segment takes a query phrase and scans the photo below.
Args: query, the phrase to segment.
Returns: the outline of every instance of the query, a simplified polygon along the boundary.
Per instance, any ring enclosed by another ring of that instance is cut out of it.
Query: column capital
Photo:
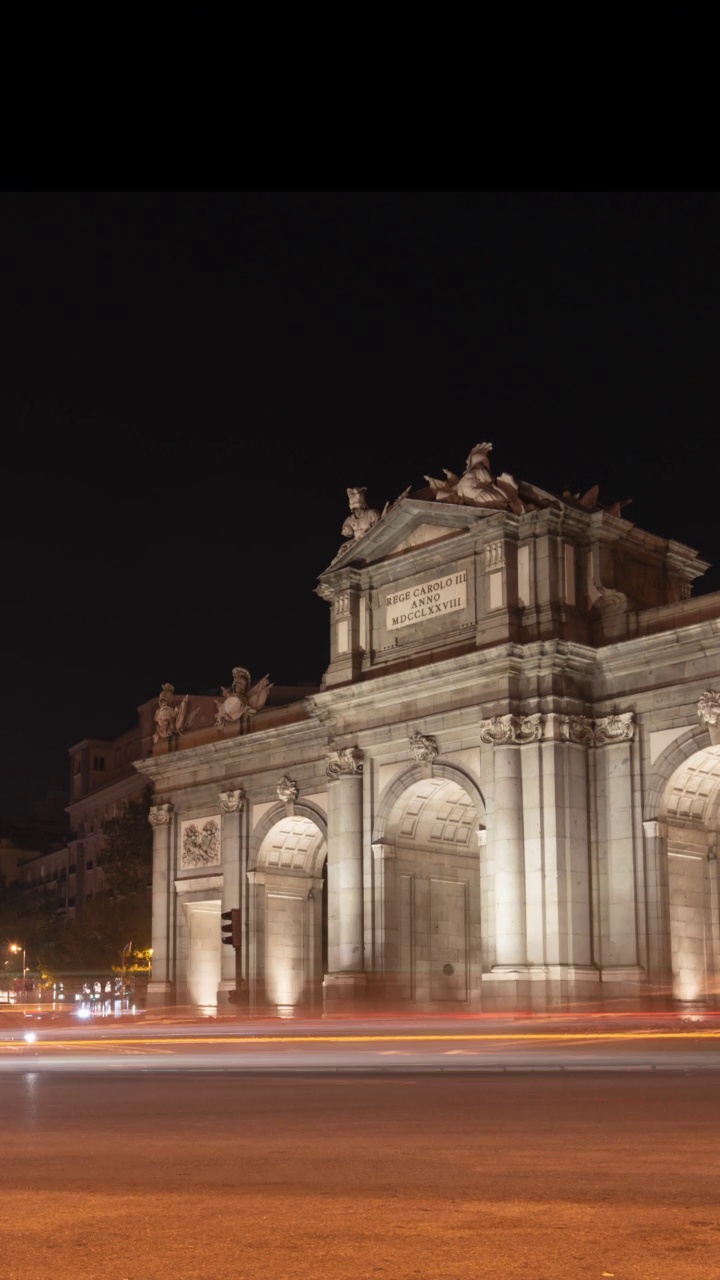
[[[242,788],[231,791],[220,792],[218,797],[221,813],[228,814],[236,812],[240,812],[244,809],[245,801],[245,792]]]
[[[560,720],[560,734],[563,741],[590,747],[604,746],[633,740],[635,727],[635,714],[631,711],[612,714],[594,719],[580,715],[563,716]]]
[[[494,746],[509,745],[519,745],[543,739],[546,716],[537,713],[530,715],[516,715],[510,714],[494,717],[481,721],[480,732],[480,741]]]
[[[356,747],[347,747],[342,749],[328,751],[326,757],[326,775],[329,781],[334,781],[344,776],[361,775],[363,771],[364,752]]]
[[[167,803],[165,804],[152,806],[149,811],[148,818],[150,825],[154,828],[169,825],[173,811],[173,804]]]

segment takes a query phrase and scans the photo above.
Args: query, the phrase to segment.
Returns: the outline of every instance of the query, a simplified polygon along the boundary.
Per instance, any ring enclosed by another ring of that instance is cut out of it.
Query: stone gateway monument
[[[658,995],[690,1004],[710,1000],[720,988],[720,594],[691,597],[692,584],[708,567],[690,547],[640,530],[624,515],[628,504],[600,505],[597,490],[559,496],[491,469],[491,444],[472,447],[464,467],[378,510],[367,506],[364,488],[347,489],[352,513],[341,530],[346,540],[319,579],[317,593],[329,608],[329,662],[319,690],[283,690],[237,666],[205,724],[192,723],[166,693],[152,756],[136,765],[154,787],[153,960],[150,1000],[212,1008],[235,999],[250,1006],[338,1010],[366,1005],[433,1011],[537,1009],[572,1001],[620,1007]],[[240,950],[221,945],[221,911],[240,910]]]

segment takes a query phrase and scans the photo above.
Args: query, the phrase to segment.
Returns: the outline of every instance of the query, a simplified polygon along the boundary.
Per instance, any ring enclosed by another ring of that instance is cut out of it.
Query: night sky
[[[3,424],[0,816],[26,813],[50,786],[66,784],[66,747],[84,736],[111,736],[131,726],[136,707],[170,680],[179,692],[214,692],[238,663],[279,683],[319,680],[327,660],[328,607],[313,594],[316,578],[338,548],[348,485],[368,485],[368,502],[378,507],[444,466],[459,472],[473,443],[492,439],[494,468],[557,491],[601,485],[600,502],[632,497],[626,516],[647,530],[688,543],[720,566],[719,477],[720,199],[708,194],[158,194],[4,194],[0,198],[0,412]],[[711,569],[698,590],[720,589],[720,571]]]

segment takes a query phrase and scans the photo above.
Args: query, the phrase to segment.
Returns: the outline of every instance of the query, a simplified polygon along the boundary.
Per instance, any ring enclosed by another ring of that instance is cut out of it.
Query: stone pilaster
[[[152,969],[147,991],[147,1006],[161,1006],[169,1003],[172,997],[171,923],[173,904],[173,878],[171,860],[173,824],[172,820],[173,808],[171,804],[153,805],[149,812],[149,821],[153,831],[152,912]]]

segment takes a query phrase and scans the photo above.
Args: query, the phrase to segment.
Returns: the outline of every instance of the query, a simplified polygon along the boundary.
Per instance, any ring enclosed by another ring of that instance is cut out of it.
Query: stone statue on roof
[[[438,480],[428,476],[424,476],[438,501],[498,510],[508,509],[517,514],[522,514],[525,508],[518,495],[518,487],[513,477],[506,473],[496,478],[492,475],[489,464],[489,455],[493,446],[489,441],[475,445],[467,458],[465,471],[461,477],[444,468],[446,480]]]
[[[222,698],[216,701],[216,709],[215,726],[220,729],[229,723],[236,722],[244,716],[253,716],[265,706],[272,685],[267,675],[251,686],[251,674],[246,668],[237,667],[232,670],[233,681],[230,687],[221,686]]]

